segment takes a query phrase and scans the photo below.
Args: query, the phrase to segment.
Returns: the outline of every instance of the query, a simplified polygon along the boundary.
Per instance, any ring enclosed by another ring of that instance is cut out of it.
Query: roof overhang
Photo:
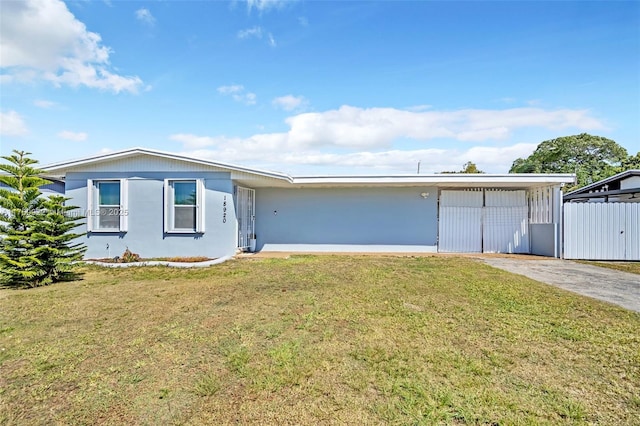
[[[584,200],[602,198],[608,200],[610,196],[614,196],[629,195],[629,199],[639,198],[635,196],[640,194],[640,188],[630,188],[632,189],[615,190],[603,191],[587,193],[574,193],[565,195],[563,198],[564,201],[579,200]]]
[[[588,196],[596,197],[602,192],[600,188],[613,182],[622,180],[632,176],[640,176],[640,170],[635,169],[631,169],[601,180],[567,193],[563,196],[565,200],[579,198],[588,198]],[[578,194],[582,194],[589,195],[586,197],[577,197]],[[615,195],[614,193],[609,195]]]
[[[292,186],[303,187],[347,187],[386,186],[391,187],[396,186],[401,187],[413,186],[417,187],[432,186],[444,188],[517,188],[522,189],[569,184],[575,182],[575,175],[571,174],[430,174],[428,175],[399,175],[377,176],[333,176],[311,177],[293,177]]]

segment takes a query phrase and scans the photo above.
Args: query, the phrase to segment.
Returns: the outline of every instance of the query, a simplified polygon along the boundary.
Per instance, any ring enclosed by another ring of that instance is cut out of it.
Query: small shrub
[[[131,252],[127,247],[125,251],[121,257],[121,262],[124,263],[128,263],[139,262],[141,259],[140,255],[136,253]]]

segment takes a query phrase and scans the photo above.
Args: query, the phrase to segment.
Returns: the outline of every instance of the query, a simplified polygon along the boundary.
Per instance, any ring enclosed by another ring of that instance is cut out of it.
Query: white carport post
[[[555,248],[554,257],[559,258],[563,258],[563,195],[562,188],[559,184],[553,187],[553,213],[552,220],[554,224],[555,229],[556,241]]]

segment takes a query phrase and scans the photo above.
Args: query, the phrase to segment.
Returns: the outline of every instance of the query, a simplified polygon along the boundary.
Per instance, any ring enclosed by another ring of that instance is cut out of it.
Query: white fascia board
[[[402,185],[458,186],[462,185],[471,187],[500,185],[527,186],[564,184],[573,183],[576,175],[570,174],[433,174],[431,175],[400,175],[378,176],[327,176],[305,177],[293,177],[293,184],[304,186],[343,186],[360,185],[391,186]]]
[[[219,162],[209,161],[167,152],[142,148],[133,148],[130,149],[73,160],[50,164],[41,168],[47,172],[64,171],[71,168],[80,167],[84,165],[121,159],[136,155],[144,154],[174,160],[178,160],[211,167],[215,167],[267,177],[285,180],[291,182],[291,177],[287,174],[250,168]]]

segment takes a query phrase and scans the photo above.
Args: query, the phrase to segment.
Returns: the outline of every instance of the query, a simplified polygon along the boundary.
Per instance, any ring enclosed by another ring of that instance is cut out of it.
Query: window
[[[200,233],[204,232],[204,206],[203,201],[204,185],[204,181],[200,179],[168,180],[165,181],[165,232],[174,233]]]
[[[100,229],[119,230],[120,226],[120,182],[97,182],[98,204],[97,228]]]
[[[127,231],[127,221],[128,211],[126,206],[127,200],[126,191],[127,187],[127,183],[125,179],[118,179],[114,180],[88,180],[88,203],[87,226],[89,232],[123,232]]]

